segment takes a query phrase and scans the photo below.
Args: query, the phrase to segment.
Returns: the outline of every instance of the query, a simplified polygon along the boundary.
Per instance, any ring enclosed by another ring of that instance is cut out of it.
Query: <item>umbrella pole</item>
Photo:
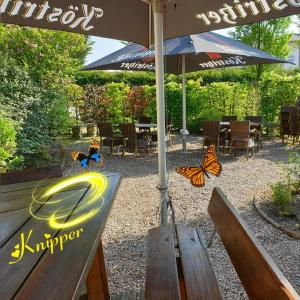
[[[180,132],[182,136],[182,148],[184,153],[188,152],[187,151],[186,142],[186,138],[189,133],[186,127],[186,61],[184,53],[181,57],[182,59],[182,128],[180,131]]]
[[[158,188],[161,194],[161,225],[164,225],[168,223],[168,179],[166,159],[166,140],[165,117],[165,108],[164,85],[164,66],[163,53],[164,55],[163,46],[163,8],[162,1],[155,0],[153,5],[154,15],[154,39],[155,45],[156,83],[157,112],[157,122],[158,144],[158,161],[159,181]]]

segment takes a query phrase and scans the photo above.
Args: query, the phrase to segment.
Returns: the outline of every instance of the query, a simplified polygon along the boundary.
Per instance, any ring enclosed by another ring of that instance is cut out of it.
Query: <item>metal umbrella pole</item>
[[[188,134],[189,136],[189,132],[186,127],[186,62],[184,53],[181,57],[182,61],[182,128],[180,131],[180,132],[182,136],[182,149],[184,153],[187,152],[186,142],[186,138]]]
[[[161,217],[161,225],[164,225],[168,223],[168,176],[167,172],[166,149],[166,141],[165,118],[165,107],[164,84],[164,66],[163,53],[164,55],[163,46],[164,48],[163,39],[163,2],[158,0],[153,2],[154,22],[154,32],[155,54],[156,70],[155,74],[156,78],[156,88],[157,110],[157,122],[158,144],[158,161],[159,181],[158,188],[161,194],[161,209],[160,213]]]

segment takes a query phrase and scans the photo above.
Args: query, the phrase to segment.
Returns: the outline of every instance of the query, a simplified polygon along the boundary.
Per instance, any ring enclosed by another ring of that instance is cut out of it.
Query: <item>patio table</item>
[[[151,123],[147,124],[149,123],[137,123],[135,124],[136,128],[147,128],[151,129],[152,128],[156,128],[157,126],[157,124]]]
[[[67,178],[57,178],[0,186],[0,299],[28,299],[32,300],[39,299],[79,299],[82,288],[86,282],[87,292],[89,299],[109,299],[108,287],[101,238],[108,217],[120,182],[120,175],[115,173],[102,173],[107,177],[108,185],[102,196],[97,196],[97,200],[79,212],[79,205],[90,199],[93,194],[93,189],[88,181],[66,187],[60,192],[49,198],[43,203],[39,203],[32,210],[34,217],[29,210],[32,199],[33,192],[38,193],[44,191],[58,182]],[[63,224],[68,223],[71,227],[56,229],[47,221],[35,218],[37,215],[42,216],[54,213],[57,209],[48,204],[49,200],[62,201],[68,201],[68,209],[59,221]],[[93,210],[97,212],[94,216],[77,225],[70,223],[83,214]],[[96,210],[101,206],[100,212]],[[18,257],[22,258],[16,262]]]

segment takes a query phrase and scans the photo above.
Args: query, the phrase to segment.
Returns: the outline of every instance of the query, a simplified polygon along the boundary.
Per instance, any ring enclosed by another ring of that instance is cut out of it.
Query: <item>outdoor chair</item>
[[[249,149],[251,149],[252,156],[254,156],[254,138],[250,136],[250,121],[231,121],[230,124],[230,155],[232,155],[232,152],[233,148],[236,149],[246,149],[247,151],[247,161],[249,157]]]
[[[19,183],[37,180],[53,178],[58,177],[62,177],[63,175],[62,170],[60,166],[53,166],[51,167],[50,167],[33,168],[21,171],[17,171],[13,172],[5,173],[0,174],[0,185],[5,185]]]
[[[222,132],[220,129],[220,121],[204,121],[202,122],[203,132],[203,148],[204,150],[204,146],[209,146],[213,144],[215,144],[218,152],[219,152],[219,147],[223,145],[223,151],[224,153],[225,140],[225,136],[226,132]]]
[[[260,146],[262,149],[262,138],[261,140],[262,134],[262,124],[261,126],[262,121],[262,117],[260,116],[246,116],[246,120],[250,121],[250,129],[253,133],[254,140],[257,144],[257,149],[259,150]],[[255,124],[251,124],[252,123],[257,123]]]
[[[293,145],[296,139],[298,140],[299,139],[300,127],[300,112],[299,112],[297,107],[294,107],[291,116],[291,132],[293,139]]]
[[[140,118],[139,116],[139,123],[142,124],[151,124],[152,118],[150,117],[145,116],[141,116]],[[148,127],[140,127],[139,129],[143,131],[149,131],[150,133],[150,128]]]
[[[222,116],[222,122],[227,122],[229,123],[231,121],[237,121],[237,116]],[[222,123],[221,128],[221,130],[224,131],[229,130],[230,127],[229,124],[227,125],[228,124],[224,125]]]
[[[224,122],[237,121],[237,116],[222,116],[222,122]]]
[[[119,136],[115,134],[114,135],[112,123],[108,122],[104,123],[98,122],[97,125],[99,130],[100,138],[100,144],[101,150],[103,146],[109,146],[111,154],[113,153],[113,149],[115,146],[119,146],[123,145],[122,138],[119,134]]]
[[[284,142],[285,135],[290,136],[292,135],[292,115],[294,108],[293,106],[283,106],[282,108],[281,106],[280,117],[280,135],[282,139],[282,145]]]
[[[137,133],[136,130],[135,124],[131,123],[124,123],[119,125],[122,135],[123,146],[122,153],[122,157],[126,156],[125,155],[125,151],[127,148],[135,154],[133,155],[137,155],[138,148],[139,149],[144,149],[148,155],[148,141],[147,136],[144,132]]]

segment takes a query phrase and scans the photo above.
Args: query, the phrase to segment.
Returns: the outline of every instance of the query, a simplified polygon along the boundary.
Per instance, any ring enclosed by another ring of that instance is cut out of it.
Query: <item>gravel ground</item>
[[[190,136],[188,142],[189,153],[184,154],[180,151],[181,147],[179,137],[175,136],[174,146],[169,149],[168,159],[170,190],[176,214],[177,223],[183,223],[200,227],[207,239],[214,228],[207,212],[207,208],[212,191],[215,186],[219,186],[225,193],[244,219],[252,231],[296,290],[300,293],[300,241],[290,238],[263,221],[254,211],[251,203],[254,196],[265,190],[280,177],[277,162],[287,160],[287,152],[278,140],[266,140],[263,144],[263,149],[247,161],[243,152],[237,154],[236,158],[231,158],[227,155],[219,157],[223,165],[223,171],[220,177],[209,179],[205,187],[201,188],[195,188],[190,185],[189,181],[175,172],[176,167],[186,165],[198,165],[202,154],[200,150],[201,138],[196,136]],[[156,188],[157,182],[157,153],[152,153],[147,156],[143,153],[135,157],[128,153],[123,160],[119,154],[112,156],[105,153],[105,171],[112,171],[121,173],[123,178],[113,209],[109,218],[103,238],[111,294],[118,294],[130,289],[138,289],[143,288],[145,273],[146,250],[147,246],[146,237],[149,229],[158,225],[158,217],[159,193]],[[248,299],[241,285],[218,236],[209,251],[212,263],[223,292],[225,299]],[[71,165],[65,170],[66,175],[78,172],[78,166]],[[87,145],[77,144],[73,148],[86,149]]]

